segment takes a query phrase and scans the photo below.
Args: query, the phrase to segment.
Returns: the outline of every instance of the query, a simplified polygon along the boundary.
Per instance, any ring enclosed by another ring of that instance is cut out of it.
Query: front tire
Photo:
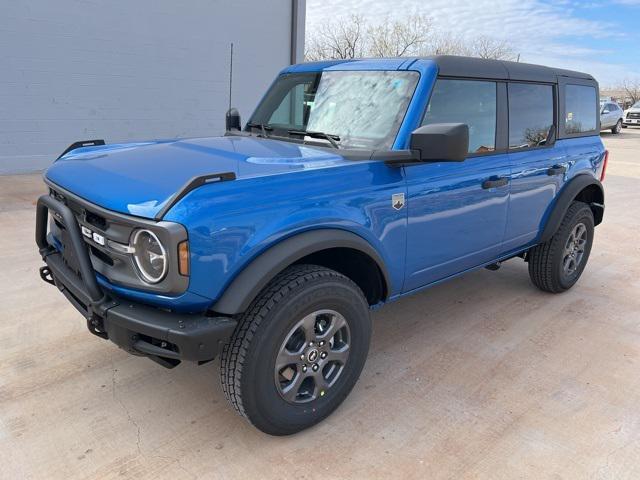
[[[296,433],[317,423],[328,416],[342,403],[357,381],[364,365],[368,351],[371,333],[368,304],[361,290],[351,280],[337,272],[323,267],[311,265],[297,265],[288,268],[270,282],[243,315],[229,343],[224,348],[221,357],[221,377],[223,390],[231,405],[257,428],[270,435],[286,435]]]
[[[614,134],[618,134],[620,133],[622,128],[623,128],[622,120],[618,120],[614,127],[612,127],[611,132]]]
[[[587,263],[592,245],[594,232],[594,222],[593,213],[588,205],[583,202],[574,201],[570,206],[557,231],[547,242],[537,245],[529,250],[528,261],[529,273],[532,283],[542,290],[553,293],[558,293],[568,290],[578,281]]]

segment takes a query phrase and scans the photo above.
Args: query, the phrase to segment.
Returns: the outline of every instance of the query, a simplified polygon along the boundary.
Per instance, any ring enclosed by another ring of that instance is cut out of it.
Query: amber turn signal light
[[[184,276],[189,276],[189,248],[188,241],[184,241],[178,244],[179,273]]]

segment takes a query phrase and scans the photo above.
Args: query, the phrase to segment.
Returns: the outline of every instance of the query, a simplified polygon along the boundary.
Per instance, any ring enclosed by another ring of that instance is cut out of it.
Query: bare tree
[[[515,52],[513,50],[506,41],[492,38],[485,35],[480,35],[480,36],[473,38],[470,43],[470,48],[473,56],[487,59],[508,60],[512,60],[516,58]]]
[[[623,82],[622,87],[626,94],[631,100],[632,105],[640,100],[640,79],[635,79],[631,80],[626,78]]]
[[[359,58],[364,56],[375,57],[391,57],[437,55],[461,55],[510,60],[516,57],[512,48],[505,42],[483,35],[476,37],[457,35],[434,29],[432,20],[428,16],[416,13],[407,16],[405,20],[391,20],[387,18],[384,22],[369,26],[362,15],[352,15],[348,18],[326,23],[316,29],[309,31],[307,35],[305,57],[307,61]]]
[[[449,33],[436,32],[430,37],[429,42],[421,55],[461,55],[468,56],[472,53],[465,40],[461,36],[457,36]]]
[[[358,15],[351,15],[347,20],[342,19],[335,22],[328,22],[312,33],[307,40],[306,47],[305,57],[308,61],[312,61],[330,59],[342,59],[359,58],[364,56],[365,48],[364,46],[365,22],[362,16]]]
[[[401,20],[390,21],[388,18],[381,24],[367,28],[368,47],[367,50],[369,56],[376,57],[392,57],[413,56],[418,55],[423,49],[428,40],[431,29],[431,19],[425,15],[415,14],[409,16],[408,21],[399,21]]]

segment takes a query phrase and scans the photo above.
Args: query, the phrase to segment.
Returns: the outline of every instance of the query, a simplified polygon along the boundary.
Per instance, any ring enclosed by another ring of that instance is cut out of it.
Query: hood
[[[45,176],[50,181],[88,201],[110,210],[152,219],[179,189],[194,177],[215,173],[234,172],[237,179],[278,174],[294,171],[334,166],[346,162],[342,156],[321,149],[293,143],[253,137],[229,136],[221,137],[189,139],[122,144],[80,148],[70,152],[58,160],[46,171]]]

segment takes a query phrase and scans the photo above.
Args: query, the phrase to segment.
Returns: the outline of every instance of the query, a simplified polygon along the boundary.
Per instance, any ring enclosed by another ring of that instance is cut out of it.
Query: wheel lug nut
[[[314,344],[311,340],[308,345],[310,347],[314,345]]]
[[[317,371],[319,367],[317,364],[314,364],[312,368],[314,370],[312,371]]]
[[[305,360],[305,356],[303,353],[300,357],[300,359],[304,361]]]
[[[320,347],[324,346],[325,342],[326,341],[320,341],[319,344]]]
[[[326,352],[322,352],[321,354],[321,358],[323,359],[327,357],[327,353]]]
[[[307,367],[308,366],[304,365],[302,367],[302,371],[304,374],[307,370]]]

